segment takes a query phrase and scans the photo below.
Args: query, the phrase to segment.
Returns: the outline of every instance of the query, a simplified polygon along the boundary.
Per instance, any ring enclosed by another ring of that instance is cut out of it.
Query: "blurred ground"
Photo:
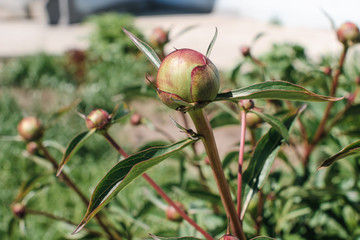
[[[253,48],[253,53],[258,54],[267,50],[274,43],[288,42],[301,44],[305,47],[310,55],[315,57],[329,53],[335,53],[339,51],[340,46],[337,42],[335,34],[330,29],[329,23],[329,30],[278,26],[230,14],[213,13],[211,14],[189,15],[175,15],[141,16],[136,18],[136,24],[148,35],[154,27],[161,26],[167,28],[171,28],[174,35],[186,27],[196,25],[197,27],[176,39],[169,44],[167,50],[171,52],[173,48],[192,48],[204,53],[215,32],[215,27],[217,27],[219,32],[216,44],[212,52],[211,58],[216,65],[220,68],[225,69],[231,68],[239,57],[239,46],[251,44],[253,38],[260,32],[264,32],[265,36],[258,40]],[[15,18],[4,20],[4,18],[0,18],[0,58],[25,55],[43,51],[51,53],[60,53],[71,48],[86,48],[87,44],[87,37],[91,30],[91,26],[81,24],[69,25],[49,26],[39,21]]]

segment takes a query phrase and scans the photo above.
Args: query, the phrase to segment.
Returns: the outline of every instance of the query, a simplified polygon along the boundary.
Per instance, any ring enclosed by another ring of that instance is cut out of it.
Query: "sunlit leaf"
[[[281,134],[276,130],[272,128],[261,138],[257,144],[252,157],[251,158],[250,163],[243,175],[242,195],[243,203],[241,214],[241,219],[243,219],[245,213],[248,206],[250,202],[253,197],[263,185],[269,173],[273,163],[279,150],[282,143],[283,138]],[[283,123],[288,130],[296,118],[304,109],[302,106],[298,111],[295,111],[288,115],[283,121]]]
[[[136,36],[129,32],[128,32],[124,27],[123,30],[125,33],[133,42],[145,55],[152,64],[153,64],[156,69],[159,69],[161,62],[160,58],[159,58],[154,50],[146,43],[137,38]]]
[[[140,176],[146,171],[164,160],[168,157],[197,140],[188,138],[176,143],[166,146],[154,147],[137,153],[119,162],[112,168],[110,170],[98,184],[93,192],[86,214],[81,222],[74,232],[74,234],[80,231],[93,216],[98,212],[109,202],[113,199],[113,197],[126,187],[130,183]]]
[[[322,163],[318,169],[318,170],[322,168],[327,167],[334,163],[335,161],[339,160],[348,156],[359,154],[360,154],[360,140],[351,144],[344,148],[336,154],[331,157],[327,159]]]
[[[206,53],[206,57],[207,57],[209,58],[213,47],[215,43],[217,38],[218,32],[217,28],[215,28],[215,33],[212,40],[209,45]]]
[[[309,91],[306,89],[298,85],[283,81],[267,81],[248,86],[243,88],[224,93],[219,93],[214,101],[229,100],[252,99],[273,99],[282,100],[305,101],[323,102],[326,101],[338,101],[344,98],[339,98],[327,96],[319,95]]]
[[[89,131],[83,132],[74,137],[70,142],[66,148],[66,150],[64,154],[61,162],[60,162],[58,170],[56,175],[58,176],[60,175],[62,170],[65,165],[76,152],[82,147],[86,140],[96,132],[96,129],[94,128]]]
[[[289,134],[287,129],[282,122],[278,119],[270,115],[256,111],[251,110],[249,111],[257,115],[263,120],[269,124],[282,135],[286,142],[289,142]]]

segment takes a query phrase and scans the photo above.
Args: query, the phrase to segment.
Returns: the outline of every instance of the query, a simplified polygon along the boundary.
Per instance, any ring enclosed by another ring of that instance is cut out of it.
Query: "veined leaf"
[[[218,94],[214,101],[229,100],[252,99],[273,99],[282,100],[305,101],[323,102],[326,101],[338,101],[344,98],[339,98],[327,96],[319,95],[309,91],[301,86],[289,82],[281,81],[266,81],[259,83],[255,84],[242,88],[228,92]]]
[[[123,29],[124,33],[128,36],[139,49],[139,50],[143,52],[148,59],[154,66],[158,70],[161,64],[161,61],[153,49],[146,43],[137,38],[137,37],[130,32],[128,32],[124,27]]]
[[[209,45],[206,53],[206,57],[207,57],[209,58],[213,47],[217,38],[218,32],[217,28],[215,28],[215,33],[212,40]]]
[[[351,155],[360,154],[360,140],[351,144],[344,148],[336,154],[331,157],[327,159],[322,163],[318,169],[318,170],[322,168],[327,167],[334,163],[336,161]]]
[[[117,163],[103,178],[96,187],[91,197],[87,211],[83,219],[73,234],[79,232],[94,215],[98,212],[109,202],[113,199],[115,195],[123,189],[130,183],[140,176],[146,171],[164,160],[171,155],[197,140],[188,138],[176,143],[166,146],[154,147],[137,153]]]
[[[270,115],[262,113],[258,111],[255,111],[251,110],[249,111],[257,115],[266,122],[270,124],[273,128],[279,132],[285,140],[287,142],[289,142],[289,134],[287,129],[283,123],[278,119]]]
[[[58,176],[60,175],[62,170],[65,165],[70,159],[83,145],[88,138],[96,132],[96,129],[94,128],[89,131],[83,132],[74,137],[70,142],[66,148],[66,150],[64,154],[61,162],[60,162],[58,170],[56,175]]]
[[[261,138],[257,144],[249,165],[243,175],[242,195],[243,203],[241,214],[240,218],[243,219],[244,215],[249,204],[252,198],[258,191],[263,185],[268,175],[282,143],[283,137],[279,132],[272,128],[268,132],[268,133]],[[296,118],[306,107],[302,107],[288,115],[283,121],[284,126],[289,130]]]

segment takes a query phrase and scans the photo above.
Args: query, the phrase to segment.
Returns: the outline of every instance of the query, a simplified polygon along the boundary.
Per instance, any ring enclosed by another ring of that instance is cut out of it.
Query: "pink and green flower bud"
[[[337,31],[337,36],[339,41],[345,45],[350,46],[351,46],[359,42],[360,42],[360,32],[358,26],[351,22],[347,22],[343,24],[342,24]]]
[[[36,142],[32,141],[28,142],[26,145],[26,149],[28,153],[32,155],[36,153],[38,150],[38,146]]]
[[[12,211],[15,216],[21,219],[25,217],[26,211],[25,205],[24,205],[20,203],[16,203],[12,205],[11,208]]]
[[[214,64],[204,55],[196,51],[189,49],[180,49],[169,54],[162,62],[158,71],[156,85],[158,94],[161,100],[170,108],[178,110],[183,110],[193,108],[202,107],[214,100],[219,90],[220,84],[220,80],[218,71]]]
[[[17,127],[19,135],[23,138],[23,140],[27,142],[30,141],[35,141],[40,140],[43,135],[44,131],[44,128],[40,120],[35,117],[30,116],[22,119],[19,123]]]
[[[173,221],[177,222],[181,222],[183,219],[179,213],[176,210],[173,206],[168,206],[167,210],[166,211],[166,215],[167,219]],[[181,210],[185,212],[185,208],[183,204],[179,202],[175,202],[176,206],[180,208]]]
[[[150,43],[153,47],[158,48],[158,47],[162,47],[167,43],[169,42],[169,32],[163,29],[163,28],[158,27],[156,28],[155,28],[150,36]]]
[[[94,129],[92,128],[101,129],[106,129],[108,126],[110,122],[110,116],[105,110],[101,109],[94,109],[86,118],[86,125],[88,129]]]

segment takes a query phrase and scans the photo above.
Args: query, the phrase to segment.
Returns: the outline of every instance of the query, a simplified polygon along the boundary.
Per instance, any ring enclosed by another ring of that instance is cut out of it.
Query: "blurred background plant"
[[[85,209],[78,197],[61,182],[57,181],[53,172],[46,164],[37,164],[45,157],[40,153],[26,151],[26,143],[7,136],[17,136],[16,127],[24,115],[35,115],[48,125],[43,142],[55,159],[62,159],[64,147],[80,129],[86,130],[85,122],[74,111],[70,111],[53,121],[58,109],[69,105],[77,99],[82,100],[76,108],[81,112],[88,113],[95,108],[103,108],[110,112],[118,102],[124,102],[129,105],[130,115],[110,130],[128,153],[152,146],[164,145],[184,134],[174,134],[172,125],[166,126],[168,110],[159,104],[154,90],[143,74],[154,75],[154,71],[146,59],[121,31],[122,26],[143,38],[141,32],[134,26],[132,16],[111,13],[88,19],[96,29],[90,37],[90,47],[86,50],[71,50],[64,54],[56,56],[43,53],[31,56],[2,60],[0,67],[1,90],[0,95],[0,133],[3,137],[0,146],[0,178],[3,190],[0,196],[0,239],[80,239],[99,238],[96,233],[84,231],[74,237],[69,235],[76,226],[60,219],[51,221],[43,212],[78,223],[83,216]],[[263,188],[251,203],[244,220],[244,229],[248,237],[263,235],[281,239],[360,239],[360,183],[358,174],[360,169],[359,158],[355,156],[344,159],[325,170],[315,171],[321,162],[349,144],[359,139],[358,116],[359,102],[356,92],[359,82],[360,69],[358,68],[359,54],[350,48],[351,54],[347,56],[337,91],[337,96],[345,96],[345,100],[335,103],[330,117],[329,131],[312,152],[307,163],[303,159],[305,148],[312,140],[323,115],[325,104],[310,102],[294,126],[288,145],[283,146]],[[331,88],[331,82],[339,60],[332,56],[324,56],[318,61],[312,60],[302,46],[290,44],[274,44],[269,51],[259,56],[245,54],[231,72],[222,72],[222,89],[237,88],[266,80],[283,80],[298,84],[319,94],[328,95]],[[182,202],[189,214],[201,225],[206,227],[212,236],[219,237],[226,233],[226,215],[218,208],[221,204],[211,175],[211,171],[199,146],[195,144],[193,148],[174,156],[148,172],[171,197]],[[149,187],[143,179],[138,179],[105,209],[105,213],[125,239],[144,239],[150,233],[165,237],[190,235],[201,237],[188,223],[166,219],[167,205]],[[88,197],[96,184],[112,165],[120,159],[117,153],[104,141],[97,136],[86,142],[65,169]],[[220,130],[238,123],[239,107],[235,104],[212,104],[207,108],[213,128]],[[303,103],[256,100],[255,105],[261,112],[281,118],[288,112],[302,105]],[[232,189],[236,189],[237,158],[239,139],[229,139],[232,144],[224,155],[223,165]],[[248,122],[249,135],[246,142],[245,160],[249,159],[257,141],[269,130],[269,125],[255,117]],[[137,135],[139,129],[156,136],[152,139],[139,137],[133,142],[127,142],[131,135]],[[25,208],[25,214],[12,214],[11,203],[21,203]],[[92,220],[88,226],[96,231],[101,231]],[[175,118],[186,125],[186,119],[179,115]],[[146,113],[146,108],[151,108],[156,117]],[[255,46],[249,46],[250,53]]]

